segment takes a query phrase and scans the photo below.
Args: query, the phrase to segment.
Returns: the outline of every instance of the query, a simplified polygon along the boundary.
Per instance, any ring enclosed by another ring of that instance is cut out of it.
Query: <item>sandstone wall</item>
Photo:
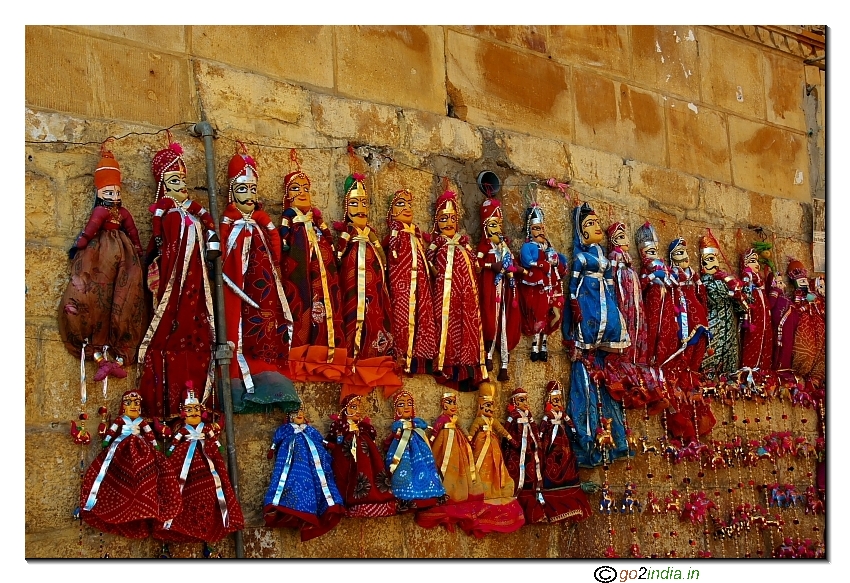
[[[569,255],[571,242],[570,204],[559,191],[541,186],[549,176],[571,184],[574,196],[592,203],[603,221],[624,220],[632,233],[646,219],[655,224],[663,245],[679,234],[687,238],[695,258],[697,239],[710,227],[733,264],[755,235],[747,226],[760,225],[774,239],[781,268],[792,255],[811,267],[812,197],[823,196],[823,108],[824,74],[802,60],[823,53],[823,43],[805,43],[796,32],[748,27],[682,26],[404,26],[221,27],[217,26],[29,26],[26,31],[26,193],[31,203],[26,218],[26,557],[97,556],[99,534],[71,519],[79,495],[80,463],[90,462],[98,448],[73,446],[67,428],[79,411],[78,362],[60,344],[55,314],[68,277],[67,251],[88,217],[93,199],[92,173],[105,137],[124,136],[111,146],[123,169],[123,203],[135,216],[144,245],[151,235],[148,211],[154,187],[149,164],[153,153],[167,144],[162,128],[168,127],[185,148],[193,196],[206,205],[203,143],[185,133],[188,125],[206,116],[217,130],[216,159],[219,187],[225,184],[227,162],[241,139],[259,164],[261,196],[275,221],[280,218],[282,177],[289,172],[289,148],[295,147],[313,183],[314,202],[330,221],[341,217],[342,180],[352,171],[366,172],[374,207],[371,221],[383,235],[387,195],[404,186],[416,195],[415,222],[429,226],[433,202],[446,185],[459,193],[465,211],[461,225],[476,241],[479,236],[477,173],[488,168],[500,176],[507,232],[519,246],[526,185],[535,180],[554,246]],[[263,529],[260,505],[272,469],[264,454],[279,418],[278,414],[237,416],[235,428],[247,557],[592,557],[604,554],[610,526],[616,530],[617,552],[626,556],[634,534],[646,553],[675,551],[683,557],[704,549],[702,527],[680,524],[671,517],[595,517],[580,525],[527,525],[515,533],[476,540],[459,533],[420,529],[408,515],[376,520],[345,520],[330,534],[303,544],[292,531]],[[705,473],[688,464],[667,468],[662,459],[639,455],[631,465],[619,463],[611,469],[611,486],[634,479],[645,497],[647,464],[654,464],[655,489],[666,492],[687,477],[726,506],[755,496],[747,480],[807,482],[808,461],[795,468],[762,466],[753,477],[739,469]],[[766,425],[814,437],[816,414],[778,404],[741,403],[734,408],[715,404],[717,439],[767,433]],[[529,362],[529,339],[523,339],[510,365],[511,381],[500,386],[499,409],[514,386],[529,388],[533,411],[542,411],[543,387],[550,378],[569,384],[569,364],[555,333],[549,363]],[[314,424],[323,432],[340,396],[338,385],[308,384],[298,387]],[[431,422],[438,414],[439,389],[431,378],[418,375],[405,383],[416,394],[419,414]],[[157,556],[154,541],[131,541],[104,535],[105,550],[115,557]],[[715,556],[757,555],[759,534],[708,545]],[[392,420],[389,404],[375,393],[367,399],[381,438]],[[657,418],[645,423],[641,412],[628,412],[634,430],[655,437],[662,431]],[[107,403],[112,416],[135,373],[125,381],[110,381]],[[89,383],[90,428],[96,428],[101,389]],[[468,425],[474,415],[475,393],[461,395],[462,421]],[[824,524],[801,514],[798,532],[811,537],[811,527]],[[198,556],[200,547],[174,544],[174,556]],[[601,483],[601,469],[582,474]],[[224,542],[224,554],[232,556],[233,542]],[[759,417],[763,427],[742,422]]]

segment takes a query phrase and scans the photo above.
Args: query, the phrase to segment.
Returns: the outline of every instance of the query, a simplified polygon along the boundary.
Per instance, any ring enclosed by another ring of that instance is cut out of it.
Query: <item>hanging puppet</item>
[[[797,373],[819,383],[825,379],[825,360],[826,340],[825,321],[824,314],[820,307],[817,296],[811,288],[807,270],[799,260],[793,260],[789,263],[787,271],[794,284],[793,306],[798,315],[799,320],[793,333],[793,347],[791,367]]]
[[[621,360],[633,364],[645,364],[647,360],[647,318],[643,301],[639,275],[632,266],[632,260],[629,250],[629,245],[625,223],[617,222],[609,226],[607,230],[610,246],[608,257],[610,261],[614,284],[614,290],[617,304],[626,324],[626,330],[631,341],[631,345],[624,349]]]
[[[562,278],[566,275],[567,263],[566,258],[555,250],[547,238],[543,209],[533,202],[526,210],[525,217],[526,242],[520,248],[520,262],[525,271],[520,279],[520,299],[522,314],[522,333],[532,337],[531,361],[548,361],[548,335],[561,327],[564,303]]]
[[[467,237],[458,232],[460,207],[454,192],[447,191],[436,200],[432,239],[426,255],[436,270],[432,290],[434,298],[434,316],[437,321],[437,354],[433,368],[438,382],[464,391],[473,390],[473,386],[488,378],[481,324],[477,278],[477,264]]]
[[[346,343],[342,320],[339,281],[331,233],[323,221],[320,210],[312,205],[310,178],[301,170],[293,149],[290,157],[298,166],[297,170],[286,175],[284,179],[284,208],[280,230],[282,244],[281,275],[284,280],[284,288],[294,319],[292,342],[289,355],[291,379],[297,381],[341,381],[348,371]]]
[[[793,340],[799,318],[797,313],[791,307],[793,302],[786,296],[786,285],[784,276],[780,273],[770,272],[767,277],[766,284],[770,309],[774,341],[772,361],[773,370],[785,370],[790,369],[793,350]]]
[[[500,360],[500,367],[497,378],[501,381],[509,380],[508,372],[509,354],[518,343],[521,335],[521,317],[519,308],[516,272],[520,269],[509,247],[509,241],[503,236],[503,218],[500,202],[494,197],[488,197],[481,203],[481,218],[484,234],[477,248],[478,265],[481,270],[479,284],[482,324],[487,370],[493,371],[493,356],[498,349]]]
[[[521,388],[516,388],[511,394],[508,406],[505,428],[511,438],[502,441],[502,452],[505,465],[511,478],[515,484],[514,494],[523,510],[526,524],[530,524],[547,521],[544,505],[542,471],[540,456],[539,430],[528,405],[528,392]]]
[[[384,246],[387,251],[388,274],[391,303],[392,334],[395,346],[396,357],[406,373],[428,373],[437,351],[437,337],[430,278],[432,268],[426,256],[426,243],[424,236],[413,222],[413,196],[407,189],[395,191],[388,203],[387,225],[390,233]]]
[[[203,387],[204,397],[212,386],[212,356],[215,338],[212,301],[206,262],[220,256],[220,246],[212,216],[197,202],[191,200],[186,184],[186,171],[182,147],[171,140],[169,135],[170,146],[156,153],[151,163],[152,172],[157,182],[156,201],[151,207],[153,236],[149,246],[148,286],[154,294],[154,315],[139,350],[139,360],[142,364],[139,388],[147,414],[170,418],[179,415],[180,396],[188,380],[196,387]]]
[[[657,233],[650,223],[646,222],[637,230],[635,237],[642,263],[641,276],[645,313],[647,317],[647,360],[649,365],[660,366],[673,356],[679,348],[677,316],[672,290],[675,284],[670,275],[670,268],[659,255],[658,250],[659,243]]]
[[[263,513],[266,526],[273,528],[285,527],[299,529],[302,542],[321,536],[335,527],[344,513],[343,500],[334,479],[331,456],[326,449],[320,433],[308,423],[302,408],[295,412],[288,414],[285,423],[276,430],[267,457],[275,461],[270,483],[265,495]]]
[[[337,242],[340,284],[342,291],[341,315],[343,320],[343,329],[350,356],[353,360],[350,374],[343,380],[342,396],[349,393],[366,394],[375,387],[384,387],[384,395],[390,395],[403,384],[395,370],[395,343],[391,332],[390,305],[386,279],[386,257],[375,230],[368,223],[370,200],[362,180],[366,178],[358,173],[347,177],[344,184],[345,194],[344,199],[345,221],[334,223],[334,227],[340,232]]]
[[[101,531],[120,535],[129,538],[147,538],[153,525],[173,519],[181,511],[181,497],[176,473],[165,460],[151,428],[142,416],[142,397],[137,391],[127,391],[122,396],[121,415],[115,419],[105,434],[102,445],[103,449],[93,461],[83,478],[80,499],[81,519],[88,525]]]
[[[100,159],[94,173],[95,201],[89,220],[69,251],[69,257],[72,261],[71,278],[59,305],[59,333],[69,352],[74,356],[83,355],[85,359],[98,361],[97,382],[109,376],[124,378],[127,372],[121,366],[135,363],[138,347],[143,337],[148,315],[144,292],[141,245],[133,217],[121,203],[121,174],[119,166],[112,153],[106,149],[109,140],[101,146]]]
[[[771,319],[770,306],[765,288],[765,283],[762,277],[759,256],[754,248],[749,248],[742,256],[742,266],[741,279],[745,285],[745,290],[750,304],[748,326],[743,326],[741,331],[742,349],[741,364],[742,368],[765,370],[772,368],[773,330]]]
[[[672,299],[676,306],[678,331],[679,348],[673,357],[666,362],[668,366],[679,366],[688,371],[699,371],[705,354],[708,341],[708,319],[706,310],[701,300],[704,296],[703,284],[695,270],[691,268],[687,247],[687,241],[682,237],[677,237],[668,245],[670,271],[676,286],[673,290]],[[687,382],[687,388],[692,388],[696,383]]]
[[[375,442],[376,432],[368,417],[363,416],[362,396],[354,394],[348,394],[343,398],[339,415],[331,415],[332,422],[327,437],[327,447],[331,456],[334,477],[343,499],[346,510],[346,516],[362,518],[390,516],[396,514],[396,500],[391,490],[390,475],[384,465],[383,457]]]
[[[222,272],[228,340],[237,348],[230,367],[234,412],[256,411],[267,405],[277,405],[287,412],[299,408],[300,401],[291,382],[285,375],[289,374],[288,356],[292,331],[292,317],[278,270],[281,257],[280,236],[277,229],[259,202],[257,164],[240,142],[241,150],[231,158],[228,167],[228,204],[222,216],[221,235],[224,242]]]
[[[702,371],[709,376],[734,373],[740,366],[737,319],[747,313],[747,304],[743,290],[745,285],[740,280],[721,268],[720,262],[721,254],[719,244],[710,232],[700,239],[702,275],[706,297],[705,303],[708,315],[711,350],[707,352],[702,364]]]
[[[427,423],[415,415],[415,399],[409,391],[402,389],[392,397],[395,420],[391,426],[391,432],[385,440],[386,450],[385,465],[391,476],[392,491],[397,500],[397,508],[399,512],[427,508],[444,501],[446,496],[425,431],[428,427]]]
[[[243,529],[244,524],[242,510],[231,485],[226,464],[222,455],[224,450],[218,439],[219,430],[216,425],[203,421],[205,408],[191,386],[187,386],[181,401],[181,416],[184,421],[174,434],[171,444],[165,452],[171,472],[177,475],[182,502],[181,510],[173,519],[157,523],[153,533],[155,539],[173,542],[193,542],[216,543],[230,533]]]

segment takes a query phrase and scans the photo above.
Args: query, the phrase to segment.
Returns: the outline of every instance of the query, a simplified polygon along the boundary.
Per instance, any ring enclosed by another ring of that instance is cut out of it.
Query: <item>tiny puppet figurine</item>
[[[321,211],[312,205],[310,178],[301,169],[293,149],[289,157],[297,166],[297,170],[286,175],[284,179],[284,196],[280,232],[282,244],[281,273],[287,298],[294,318],[292,340],[289,356],[290,378],[294,381],[340,382],[349,370],[347,362],[348,355],[342,320],[339,280],[331,233],[322,219]]]
[[[640,277],[647,323],[647,365],[660,366],[673,356],[679,348],[677,315],[672,291],[675,285],[668,266],[658,253],[659,242],[658,236],[653,226],[647,221],[637,230],[635,237],[642,264]]]
[[[392,300],[390,307],[392,323],[391,330],[395,346],[395,356],[407,374],[428,372],[437,351],[437,335],[430,281],[430,264],[426,256],[426,244],[425,237],[413,222],[413,197],[409,190],[402,189],[395,192],[389,200],[387,219],[389,235],[384,246],[387,254],[389,289]]]
[[[93,461],[83,478],[80,499],[81,519],[88,525],[101,531],[120,535],[129,538],[146,538],[154,525],[173,519],[181,510],[181,497],[176,474],[159,451],[160,447],[150,426],[141,415],[143,398],[136,390],[123,393],[121,413],[106,432],[102,443],[103,449]]]
[[[826,336],[825,325],[825,318],[819,299],[812,288],[806,269],[800,261],[791,259],[787,271],[794,284],[794,291],[792,301],[793,309],[797,312],[798,322],[793,333],[793,346],[791,367],[797,373],[819,383],[825,379]]]
[[[514,495],[522,508],[527,524],[547,521],[544,505],[542,470],[540,456],[539,430],[528,405],[528,392],[522,388],[516,388],[511,394],[507,410],[507,418],[505,426],[510,438],[502,441],[503,458],[509,474],[515,485]]]
[[[391,476],[392,491],[397,500],[397,509],[400,512],[431,507],[446,500],[446,491],[440,478],[425,430],[429,427],[426,422],[415,415],[415,399],[409,391],[402,389],[394,394],[392,398],[395,420],[391,426],[391,432],[385,441],[387,446],[386,450],[385,465]]]
[[[699,371],[705,354],[708,341],[708,317],[701,299],[704,295],[703,284],[695,270],[691,267],[687,247],[687,241],[682,237],[677,237],[668,246],[671,276],[676,283],[672,298],[676,305],[679,347],[674,356],[668,361],[668,365],[678,366],[694,372]]]
[[[746,314],[748,307],[744,293],[744,284],[737,278],[721,268],[720,262],[721,254],[719,244],[710,232],[700,239],[702,273],[701,277],[706,295],[705,304],[708,314],[710,338],[710,348],[707,352],[702,364],[702,371],[709,376],[734,373],[740,366],[740,359],[737,318]]]
[[[621,222],[615,222],[609,226],[607,230],[610,246],[608,257],[613,275],[615,295],[619,309],[624,318],[631,345],[623,350],[621,360],[633,364],[645,364],[647,360],[647,316],[644,305],[639,275],[632,266],[632,258],[629,252],[630,247],[625,224]]]
[[[320,433],[308,423],[303,408],[287,415],[286,422],[276,430],[267,457],[275,461],[270,483],[265,495],[263,513],[266,526],[274,528],[283,527],[299,529],[302,542],[321,536],[335,527],[344,513],[343,500],[334,479],[331,456],[326,449]]]
[[[434,362],[433,371],[439,383],[464,391],[472,390],[471,385],[475,385],[488,378],[484,345],[482,334],[477,271],[478,267],[467,236],[458,232],[460,207],[454,192],[446,191],[436,200],[433,231],[427,255],[435,270],[432,292],[434,299],[434,316],[437,322],[437,354]]]
[[[509,380],[508,369],[510,353],[516,346],[521,336],[521,317],[519,305],[516,272],[522,272],[509,247],[509,242],[503,234],[503,219],[500,201],[494,197],[487,197],[481,204],[481,219],[484,232],[477,249],[477,258],[480,271],[479,287],[482,324],[487,370],[493,371],[493,356],[498,349],[500,360],[500,367],[497,378],[501,381]]]
[[[148,314],[144,292],[142,260],[143,253],[134,219],[121,202],[121,173],[118,163],[105,143],[101,146],[100,159],[94,172],[95,202],[89,220],[69,251],[69,256],[72,261],[70,281],[59,305],[59,333],[71,355],[97,360],[99,364],[94,380],[102,380],[109,376],[120,378],[127,377],[121,364],[133,364],[146,327]]]
[[[186,184],[186,166],[182,157],[183,149],[178,143],[170,141],[169,147],[157,152],[151,162],[152,173],[157,182],[156,201],[151,207],[153,236],[149,245],[148,286],[154,294],[154,314],[139,350],[141,374],[139,389],[147,415],[171,418],[179,415],[180,396],[188,380],[207,394],[211,387],[212,357],[215,337],[212,300],[206,262],[220,256],[220,245],[212,217],[197,201],[191,200]]]
[[[772,363],[772,370],[786,370],[791,368],[791,361],[793,352],[794,336],[799,319],[799,315],[792,308],[793,301],[786,295],[786,285],[784,276],[777,272],[770,272],[767,277],[766,282],[767,287],[774,341]]]
[[[331,455],[334,477],[343,499],[346,510],[346,516],[367,518],[389,516],[396,514],[396,500],[391,490],[390,475],[385,466],[383,457],[375,442],[376,432],[369,418],[363,415],[362,396],[354,394],[349,394],[343,397],[339,414],[331,416],[332,421],[327,437],[327,447]]]
[[[155,539],[172,542],[193,542],[216,543],[230,533],[243,529],[244,520],[241,508],[231,485],[225,461],[222,455],[224,449],[218,439],[219,430],[216,424],[205,422],[202,418],[206,411],[190,384],[185,390],[181,403],[182,425],[175,431],[171,444],[165,452],[172,472],[177,475],[182,499],[181,511],[173,519],[157,524],[152,535]]]
[[[772,368],[772,355],[774,338],[769,301],[758,255],[754,247],[746,250],[742,256],[741,280],[745,283],[745,290],[750,304],[749,309],[749,326],[743,326],[741,332],[741,341],[742,347],[741,364],[742,368],[768,370]]]
[[[545,411],[540,423],[540,454],[542,470],[544,505],[546,516],[549,522],[556,522],[564,520],[579,521],[591,516],[590,506],[579,476],[577,458],[573,450],[571,442],[575,437],[576,431],[572,421],[565,411],[563,390],[559,381],[548,381],[546,388],[546,396]]]
[[[565,256],[557,252],[546,237],[545,217],[542,208],[533,202],[525,211],[525,223],[526,241],[520,249],[520,262],[525,271],[520,279],[520,301],[522,313],[522,331],[524,335],[532,336],[532,351],[530,357],[532,361],[548,361],[548,336],[561,327],[564,307],[563,280],[566,274],[567,264]]]
[[[234,407],[235,412],[248,412],[260,410],[266,405],[276,405],[289,412],[301,405],[289,377],[288,357],[293,320],[278,270],[281,257],[280,234],[259,201],[257,164],[240,142],[240,150],[230,159],[228,167],[228,204],[222,217],[220,234],[224,242],[222,266],[224,298],[228,340],[235,346],[234,360],[230,368]]]
[[[349,393],[367,394],[374,387],[384,387],[384,395],[390,395],[403,385],[396,371],[394,338],[391,331],[390,304],[386,279],[386,257],[375,230],[368,222],[370,199],[363,183],[366,178],[358,173],[347,177],[344,184],[345,221],[334,223],[334,228],[340,233],[337,240],[340,286],[342,292],[341,315],[349,356],[353,361],[350,373],[343,380],[342,396]]]

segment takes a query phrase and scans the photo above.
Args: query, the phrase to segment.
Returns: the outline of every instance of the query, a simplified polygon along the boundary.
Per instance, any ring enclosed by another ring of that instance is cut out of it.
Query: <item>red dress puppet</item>
[[[625,321],[631,344],[624,349],[618,359],[631,364],[645,364],[647,360],[647,317],[643,301],[639,275],[633,268],[626,231],[626,225],[620,221],[608,226],[607,233],[609,238],[611,250],[608,255],[615,284],[614,288],[618,306]]]
[[[437,351],[437,335],[430,281],[430,265],[425,253],[426,243],[418,227],[413,224],[413,198],[409,190],[403,189],[394,193],[389,203],[387,222],[390,233],[384,246],[387,252],[389,290],[392,301],[390,306],[392,323],[391,330],[395,345],[395,355],[406,373],[423,373],[430,368]]]
[[[383,387],[385,396],[390,395],[403,385],[396,371],[395,344],[391,331],[390,304],[385,277],[386,257],[374,229],[368,223],[369,198],[363,184],[364,176],[355,174],[346,178],[344,203],[345,211],[345,222],[334,223],[334,227],[340,232],[337,242],[342,299],[343,329],[350,356],[353,360],[350,373],[343,381],[342,396],[351,393],[366,394],[376,387]]]
[[[473,390],[469,382],[474,385],[488,378],[482,332],[475,258],[468,243],[468,237],[457,232],[459,208],[455,193],[448,190],[436,200],[434,230],[427,256],[436,270],[432,290],[434,298],[434,317],[437,321],[438,348],[434,366],[434,372],[439,383],[459,388],[464,391]]]
[[[167,148],[156,153],[151,163],[152,171],[157,181],[156,202],[151,206],[153,235],[148,256],[159,254],[148,270],[148,285],[155,294],[155,312],[139,351],[139,360],[142,364],[139,388],[148,416],[178,416],[180,397],[188,380],[196,387],[204,387],[205,395],[211,385],[212,353],[215,339],[212,300],[205,260],[220,256],[220,247],[211,215],[198,202],[190,200],[186,184],[186,169],[180,145],[172,142]],[[159,280],[154,279],[158,270]]]
[[[137,230],[131,213],[121,205],[121,173],[117,162],[111,152],[102,148],[100,160],[94,174],[96,194],[95,205],[88,222],[68,254],[72,260],[71,279],[60,303],[59,320],[59,333],[66,347],[73,355],[98,360],[99,368],[94,380],[103,380],[109,375],[122,378],[127,376],[121,364],[133,364],[147,324],[147,315],[141,258],[142,250]],[[117,358],[109,361],[109,351]]]
[[[799,315],[792,307],[792,302],[786,295],[786,285],[782,274],[771,272],[767,278],[766,285],[768,289],[768,300],[770,307],[774,341],[772,364],[772,368],[777,371],[790,369],[793,350],[794,333],[799,322]]]
[[[485,198],[481,206],[481,218],[484,234],[477,248],[477,258],[480,271],[479,289],[480,293],[480,305],[487,370],[492,371],[494,354],[498,348],[500,359],[500,367],[497,379],[501,381],[509,380],[508,370],[509,352],[515,348],[521,336],[521,318],[518,300],[518,290],[515,275],[518,269],[517,263],[508,245],[509,241],[503,235],[503,218],[500,203],[495,197]]]
[[[141,415],[142,396],[135,391],[127,391],[122,397],[122,413],[105,433],[102,450],[89,467],[83,479],[80,497],[81,519],[92,528],[130,538],[146,538],[154,525],[174,518],[181,511],[181,498],[176,474],[165,461],[151,428]]]
[[[530,524],[548,521],[544,504],[542,468],[540,457],[541,450],[539,429],[528,407],[528,394],[523,388],[517,388],[512,392],[507,410],[508,416],[504,427],[512,439],[502,441],[502,450],[504,462],[510,476],[516,484],[514,494],[523,510],[526,524]]]
[[[268,215],[259,205],[257,199],[258,175],[254,158],[238,153],[231,158],[228,169],[229,189],[229,203],[222,217],[221,236],[224,243],[222,267],[228,340],[236,346],[234,362],[230,366],[234,412],[249,412],[275,403],[288,413],[300,406],[300,401],[289,378],[288,356],[292,331],[292,317],[278,271],[281,255],[279,233]]]
[[[155,539],[174,542],[196,542],[215,543],[231,533],[242,529],[244,525],[242,510],[231,485],[225,462],[222,455],[224,449],[218,441],[219,430],[215,424],[208,425],[202,421],[203,406],[189,386],[181,402],[182,414],[186,416],[183,424],[175,433],[170,446],[166,452],[171,472],[177,475],[182,499],[182,510],[173,519],[158,523],[153,533]]]
[[[327,447],[331,456],[334,476],[346,509],[346,517],[368,518],[390,516],[396,514],[396,500],[391,489],[390,476],[385,466],[383,457],[376,444],[376,431],[368,417],[362,416],[360,395],[350,394],[343,397],[340,414],[331,416],[332,421],[327,437]]]
[[[788,273],[794,282],[795,288],[793,299],[793,307],[799,315],[799,321],[793,336],[793,349],[791,366],[797,374],[804,376],[819,384],[825,379],[825,355],[826,345],[825,318],[816,294],[811,290],[807,271],[800,261],[792,260],[788,267]]]
[[[741,368],[757,369],[764,371],[772,369],[773,331],[771,320],[770,305],[761,272],[757,253],[751,248],[743,253],[741,279],[745,285],[745,292],[750,302],[749,317],[748,325],[744,325],[741,332],[742,348]]]
[[[325,381],[340,382],[348,372],[346,344],[340,307],[340,289],[331,233],[322,219],[320,210],[312,206],[309,177],[299,169],[284,178],[284,207],[280,231],[282,243],[281,274],[294,319],[292,343],[289,355],[291,378],[296,381]]]
[[[658,237],[653,227],[647,222],[638,229],[635,236],[642,263],[641,277],[644,305],[647,317],[647,327],[648,365],[660,366],[673,356],[679,348],[678,329],[673,293],[674,283],[670,275],[669,266],[658,256]]]

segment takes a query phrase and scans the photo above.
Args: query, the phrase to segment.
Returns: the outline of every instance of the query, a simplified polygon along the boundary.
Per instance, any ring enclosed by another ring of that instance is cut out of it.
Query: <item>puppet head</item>
[[[701,263],[702,273],[714,275],[713,274],[720,269],[720,253],[719,244],[712,234],[710,233],[700,238]]]
[[[387,218],[387,222],[395,220],[407,225],[411,224],[413,220],[413,197],[410,191],[406,189],[400,189],[393,194],[390,198],[388,206]]]
[[[350,394],[343,398],[341,405],[340,415],[342,419],[358,422],[363,418],[361,406],[362,396],[354,394]]]
[[[448,391],[443,393],[440,401],[442,410],[446,414],[450,416],[458,415],[458,394],[453,391]]]
[[[132,420],[134,420],[141,415],[141,410],[142,396],[135,390],[126,391],[122,396],[121,414],[126,416]]]
[[[808,272],[804,265],[799,260],[793,259],[788,264],[787,272],[791,279],[795,282],[795,286],[799,289],[809,290]]]
[[[406,390],[400,390],[393,395],[392,400],[396,420],[404,419],[407,420],[412,419],[415,415],[415,401],[412,393]]]
[[[689,267],[689,257],[687,249],[687,243],[684,237],[679,236],[668,245],[668,255],[670,264],[685,269]]]
[[[344,185],[345,194],[344,197],[344,205],[346,221],[350,222],[357,228],[362,229],[366,227],[368,222],[369,198],[363,182],[365,180],[365,176],[355,173],[346,178]]]
[[[479,414],[488,418],[492,418],[494,411],[494,398],[495,388],[492,382],[488,381],[483,381],[478,388],[478,404]]]
[[[560,382],[556,380],[552,380],[547,383],[546,390],[546,402],[545,409],[547,413],[555,411],[563,412],[564,410],[563,391]]]
[[[591,245],[601,243],[604,237],[604,234],[601,228],[599,219],[595,212],[589,204],[585,202],[574,210],[574,221],[575,236],[574,243],[578,242],[582,247],[587,248]]]
[[[306,417],[306,414],[303,407],[299,407],[298,410],[291,412],[287,414],[288,423],[299,425],[303,425],[309,423]]]
[[[101,148],[101,157],[94,173],[94,181],[96,192],[96,205],[107,207],[121,207],[121,174],[119,165],[112,152],[105,149],[106,143]]]
[[[445,191],[437,200],[435,205],[434,222],[434,232],[449,238],[453,237],[457,234],[460,211],[456,195],[453,191]]]
[[[204,407],[196,395],[192,381],[187,381],[180,403],[180,409],[181,415],[185,420],[186,424],[195,427],[201,422]]]
[[[648,259],[660,259],[658,252],[658,236],[654,228],[649,222],[645,222],[642,226],[638,228],[635,234],[636,243],[643,263]]]
[[[237,152],[230,160],[228,167],[228,198],[243,215],[250,216],[257,207],[258,175],[255,160],[247,154],[245,146],[240,142],[241,152]]]
[[[284,209],[291,207],[295,207],[300,211],[306,213],[312,209],[312,204],[310,192],[311,183],[309,178],[304,172],[299,169],[286,175],[284,179]]]
[[[629,244],[625,224],[621,222],[615,222],[608,227],[607,232],[611,248],[615,248],[618,247],[627,253],[629,249]]]
[[[520,387],[518,387],[511,393],[510,398],[510,402],[513,407],[523,412],[527,412],[529,408],[528,405],[528,394],[526,390]]]
[[[536,203],[532,203],[526,210],[525,226],[526,234],[526,241],[535,242],[542,244],[548,242],[546,235],[545,222],[545,217],[542,208]]]
[[[503,214],[499,200],[492,196],[485,199],[482,203],[480,209],[480,214],[485,237],[494,243],[499,243],[504,239],[503,230]]]
[[[155,154],[151,163],[152,172],[157,182],[156,200],[158,201],[164,196],[171,198],[180,204],[189,197],[186,181],[187,170],[182,156],[183,152],[182,146],[176,142],[172,142],[169,135],[169,146]]]

